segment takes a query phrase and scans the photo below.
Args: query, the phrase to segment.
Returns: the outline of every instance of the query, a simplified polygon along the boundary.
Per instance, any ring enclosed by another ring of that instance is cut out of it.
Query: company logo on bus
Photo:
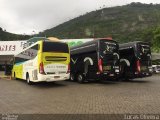
[[[56,68],[54,69],[59,68],[68,68],[65,66],[55,66],[49,65],[45,68]]]

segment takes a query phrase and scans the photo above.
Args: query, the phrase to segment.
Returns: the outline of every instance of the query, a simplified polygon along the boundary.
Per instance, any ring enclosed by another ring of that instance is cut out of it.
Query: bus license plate
[[[147,67],[146,66],[142,66],[141,69],[143,71],[147,70]]]
[[[110,74],[109,76],[114,76],[114,74]]]
[[[104,65],[103,70],[111,70],[111,66],[105,66]]]
[[[54,78],[60,78],[60,76],[54,76]]]

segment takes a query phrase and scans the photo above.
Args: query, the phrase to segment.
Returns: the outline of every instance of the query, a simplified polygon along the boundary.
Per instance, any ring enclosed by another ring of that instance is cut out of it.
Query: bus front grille
[[[45,59],[47,61],[66,61],[67,59],[67,57],[55,56],[46,56]]]

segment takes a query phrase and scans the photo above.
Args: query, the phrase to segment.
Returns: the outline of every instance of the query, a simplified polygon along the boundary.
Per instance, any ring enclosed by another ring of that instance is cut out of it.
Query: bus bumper
[[[102,73],[104,74],[100,74],[99,77],[100,78],[103,80],[117,80],[119,77],[119,73]]]
[[[144,72],[140,72],[142,73],[135,73],[135,77],[138,78],[140,78],[152,76],[152,73]]]
[[[43,82],[43,81],[47,82],[60,81],[66,80],[69,79],[70,74],[65,74],[61,75],[38,75],[38,80],[34,80],[33,82]]]

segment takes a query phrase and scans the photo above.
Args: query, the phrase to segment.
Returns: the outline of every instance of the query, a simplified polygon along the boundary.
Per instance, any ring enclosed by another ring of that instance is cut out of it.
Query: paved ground
[[[6,80],[0,79],[0,113],[5,113],[28,114],[122,114],[126,113],[135,114],[160,114],[160,76],[154,76],[142,79],[137,79],[130,82],[105,82],[101,83],[93,82],[89,83],[81,84],[74,82],[66,81],[62,81],[54,83],[41,83],[33,85],[27,85],[25,81],[17,80]]]

